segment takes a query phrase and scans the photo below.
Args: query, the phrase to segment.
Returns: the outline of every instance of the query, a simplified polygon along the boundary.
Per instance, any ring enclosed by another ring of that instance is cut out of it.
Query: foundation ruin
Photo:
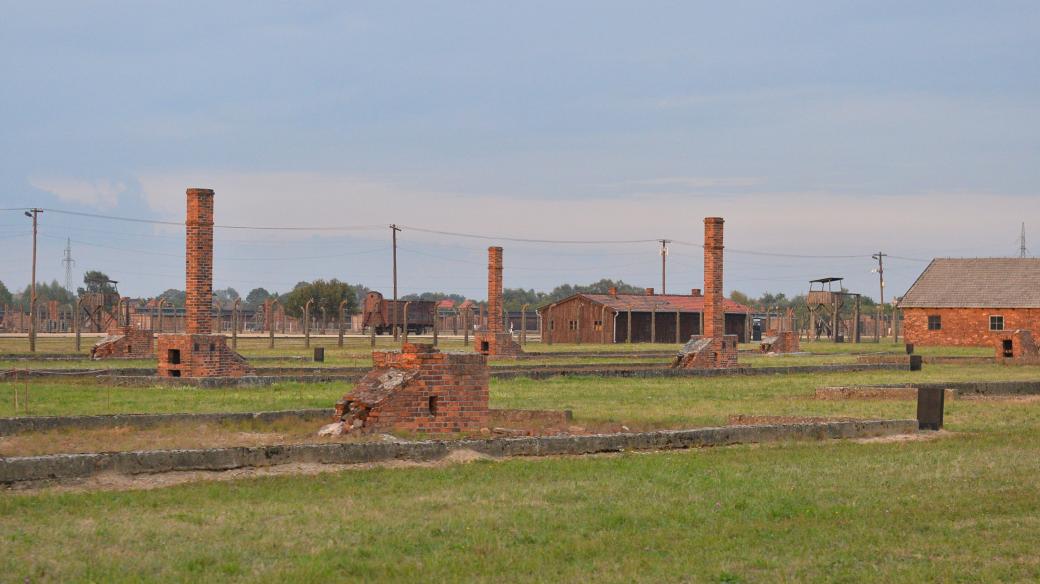
[[[488,247],[488,312],[486,328],[474,334],[474,347],[476,351],[489,356],[502,356],[515,357],[523,352],[522,347],[513,338],[511,333],[505,330],[502,298],[503,290],[503,247]]]
[[[400,351],[377,351],[372,354],[374,367],[336,406],[334,422],[322,430],[323,434],[361,433],[395,431],[423,433],[454,433],[479,431],[489,425],[489,375],[486,355],[469,353],[442,353],[431,345],[404,343]]]
[[[793,331],[768,331],[762,338],[759,350],[763,353],[773,353],[775,354],[800,352],[800,341],[798,333]]]
[[[1040,350],[1033,338],[1030,330],[1020,330],[1010,331],[998,337],[995,342],[995,357],[998,364],[1040,364]]]
[[[96,343],[91,349],[91,359],[98,360],[117,358],[145,358],[154,357],[154,332],[150,329],[142,329],[132,325],[130,316],[131,310],[129,298],[123,298],[120,303],[123,308],[106,330],[106,336]]]
[[[694,335],[679,351],[672,363],[672,368],[705,369],[717,369],[737,367],[738,335],[725,335],[725,321],[723,287],[723,265],[724,257],[723,234],[724,219],[720,217],[706,217],[704,221],[704,314],[703,335]]]
[[[214,191],[210,189],[188,188],[187,193],[186,236],[186,267],[185,334],[161,334],[157,341],[158,366],[157,375],[161,377],[238,377],[254,374],[253,370],[242,356],[228,347],[224,335],[212,334],[212,313],[213,230]]]

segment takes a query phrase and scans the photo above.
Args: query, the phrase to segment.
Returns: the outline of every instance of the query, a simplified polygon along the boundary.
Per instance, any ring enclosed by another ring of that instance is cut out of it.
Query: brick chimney
[[[702,296],[702,290],[698,288],[695,288],[691,289],[691,296],[695,297],[699,297]]]
[[[188,188],[187,193],[186,240],[186,320],[185,329],[188,334],[210,334],[212,330],[212,296],[214,191],[210,189]]]
[[[654,296],[655,293],[654,288],[646,288],[645,291],[645,295],[648,296]]]
[[[617,288],[615,287],[610,287],[608,290],[608,294],[611,296],[616,298],[618,294]]]
[[[706,217],[704,223],[704,336],[709,338],[722,337],[725,333],[725,321],[723,301],[723,230],[724,220],[720,217]]]
[[[489,333],[495,334],[504,332],[502,305],[503,281],[503,247],[488,247],[488,322],[487,329]]]

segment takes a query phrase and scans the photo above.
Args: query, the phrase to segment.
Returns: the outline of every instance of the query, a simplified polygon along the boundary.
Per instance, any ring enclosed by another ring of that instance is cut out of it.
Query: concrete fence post
[[[676,344],[682,344],[680,328],[681,322],[680,311],[676,309],[675,316],[675,340]]]
[[[438,337],[439,321],[439,313],[436,301],[431,308],[432,316],[432,342],[435,347],[437,347],[439,343]]]
[[[303,329],[305,340],[305,348],[310,348],[310,309],[313,303],[313,299],[308,299],[304,308],[304,316]]]
[[[339,303],[338,312],[338,333],[337,347],[342,348],[344,344],[344,324],[345,308],[347,304],[347,300],[343,300]]]
[[[237,343],[240,315],[240,298],[236,298],[233,304],[232,311],[232,349],[237,351]]]
[[[531,304],[523,304],[521,307],[521,326],[520,341],[522,345],[527,345],[527,312]]]
[[[269,348],[273,349],[275,346],[275,316],[276,312],[275,308],[279,303],[278,299],[274,299],[269,306],[269,310],[270,314],[267,315],[269,321],[268,325],[269,331]]]
[[[632,344],[632,312],[630,307],[627,311],[627,323],[626,340],[626,344]]]
[[[469,308],[461,311],[462,317],[462,347],[469,347]]]
[[[411,301],[405,301],[403,309],[403,315],[402,322],[403,320],[402,340],[403,344],[408,342],[409,312]]]

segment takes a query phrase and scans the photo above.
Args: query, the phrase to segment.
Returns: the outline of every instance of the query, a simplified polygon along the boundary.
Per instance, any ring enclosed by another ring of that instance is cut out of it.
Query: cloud
[[[747,189],[738,193],[712,194],[692,193],[681,188],[597,200],[585,198],[525,199],[495,194],[476,195],[420,189],[373,177],[331,173],[194,171],[180,173],[142,174],[139,179],[148,204],[170,220],[183,219],[185,187],[207,187],[216,189],[216,222],[227,225],[335,227],[340,226],[370,226],[371,230],[360,229],[356,235],[383,241],[387,224],[491,236],[575,240],[655,239],[665,237],[699,243],[702,237],[702,217],[719,215],[727,219],[727,247],[786,253],[825,254],[881,250],[905,254],[943,254],[946,249],[998,249],[1009,237],[1009,218],[1040,214],[1040,198],[1024,199],[1020,197],[966,192],[869,195],[836,194],[823,191],[783,192]],[[456,239],[413,231],[407,234],[408,239],[473,245],[480,240]],[[750,183],[752,179],[663,178],[649,180],[685,186],[708,180]],[[314,232],[269,232],[269,237],[295,238],[312,237]],[[986,213],[978,213],[980,201],[985,201]]]
[[[95,180],[55,177],[34,177],[29,179],[30,184],[34,187],[53,194],[63,201],[71,202],[98,207],[112,207],[118,204],[120,195],[127,191],[127,185],[122,182],[105,179]]]

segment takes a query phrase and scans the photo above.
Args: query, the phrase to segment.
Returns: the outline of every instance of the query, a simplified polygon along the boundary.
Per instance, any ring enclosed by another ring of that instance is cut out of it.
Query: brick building
[[[618,294],[615,289],[606,294],[576,294],[549,306],[538,308],[542,328],[541,333],[544,342],[551,334],[552,342],[573,343],[642,343],[647,342],[682,343],[694,335],[703,334],[705,299],[700,289],[693,289],[690,295],[658,294],[651,288],[644,294]],[[728,299],[723,299],[725,334],[737,335],[741,343],[746,341],[746,329],[751,308]],[[631,340],[627,333],[631,327]]]
[[[1010,331],[1021,329],[1040,332],[1040,258],[983,258],[967,259],[939,258],[932,261],[898,303],[904,315],[903,325],[906,342],[921,345],[995,346]]]

